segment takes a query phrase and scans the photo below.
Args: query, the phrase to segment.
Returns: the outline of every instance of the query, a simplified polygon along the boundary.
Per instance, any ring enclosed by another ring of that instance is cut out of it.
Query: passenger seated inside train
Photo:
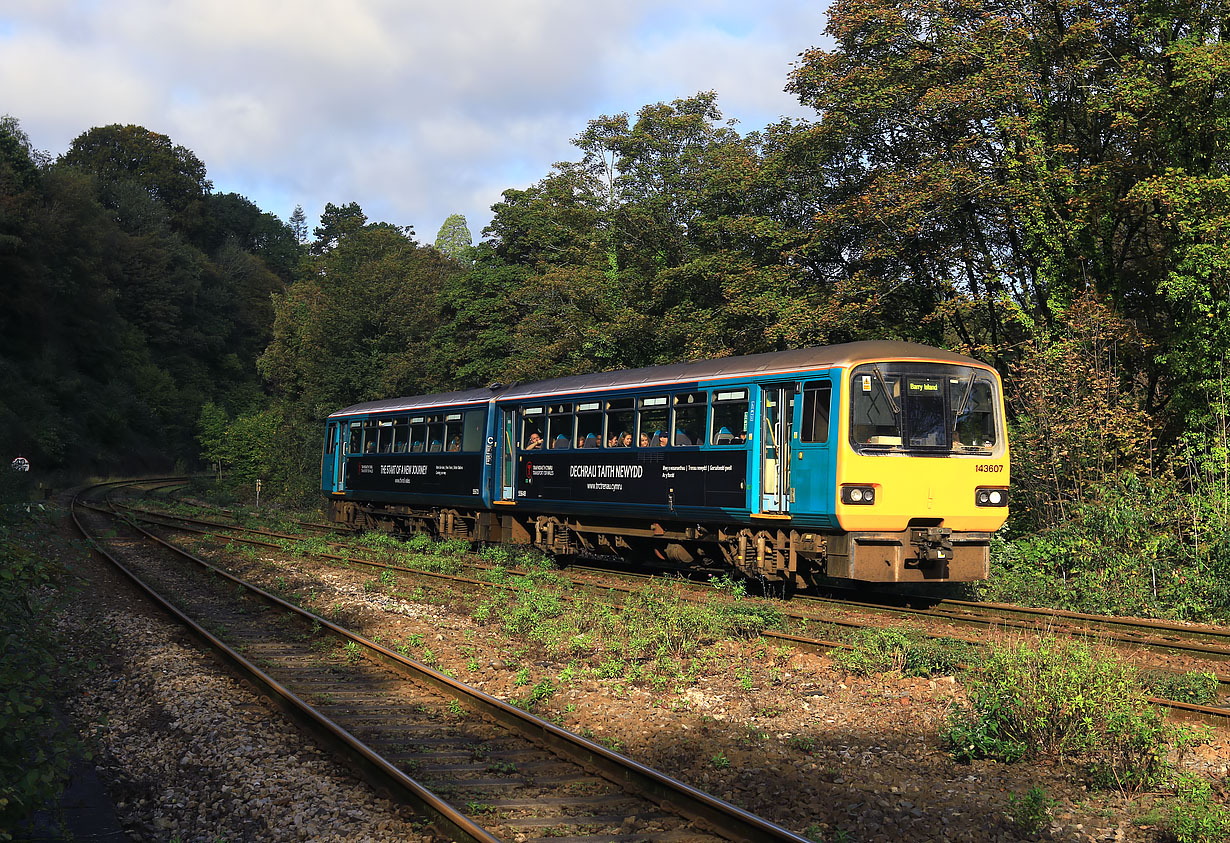
[[[450,452],[459,452],[461,449],[461,441],[460,436],[454,436],[450,441],[447,450]]]
[[[526,450],[534,450],[541,449],[543,444],[543,440],[541,436],[538,432],[531,432],[529,435],[528,441],[525,447]]]
[[[667,447],[669,444],[669,438],[665,431],[656,431],[654,435],[654,440],[659,447]]]
[[[631,448],[633,445],[631,432],[623,432],[618,438],[618,443],[619,447]]]
[[[639,437],[638,443],[640,447],[648,447],[650,444],[650,436],[646,433],[642,432]]]

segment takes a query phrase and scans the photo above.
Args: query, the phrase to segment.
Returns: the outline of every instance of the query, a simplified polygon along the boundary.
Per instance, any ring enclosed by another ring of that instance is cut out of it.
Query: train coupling
[[[954,556],[953,550],[952,529],[944,527],[910,528],[910,540],[916,551],[916,558],[919,565],[935,562],[947,562],[952,560]]]

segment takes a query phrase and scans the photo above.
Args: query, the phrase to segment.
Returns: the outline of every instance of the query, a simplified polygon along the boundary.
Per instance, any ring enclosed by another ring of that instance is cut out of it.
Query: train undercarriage
[[[682,567],[704,569],[735,569],[751,577],[805,589],[825,577],[887,583],[924,583],[974,581],[987,578],[990,533],[954,531],[931,522],[896,532],[823,532],[793,529],[783,524],[748,525],[618,519],[414,506],[330,499],[327,514],[332,521],[356,529],[382,531],[402,535],[422,533],[438,539],[531,546],[555,557],[617,557],[635,562],[651,558]]]

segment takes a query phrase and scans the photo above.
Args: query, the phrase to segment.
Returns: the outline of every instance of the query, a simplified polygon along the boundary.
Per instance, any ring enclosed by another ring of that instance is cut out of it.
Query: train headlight
[[[976,490],[976,505],[983,507],[1001,507],[1006,506],[1008,501],[1007,490],[999,488],[981,488]]]
[[[874,487],[868,486],[842,486],[841,491],[841,501],[846,504],[861,505],[872,505],[875,501],[875,491]]]

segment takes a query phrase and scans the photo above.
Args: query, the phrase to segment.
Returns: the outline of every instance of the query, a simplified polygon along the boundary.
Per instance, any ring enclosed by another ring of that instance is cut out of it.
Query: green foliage
[[[1230,839],[1230,809],[1216,801],[1208,782],[1191,776],[1181,776],[1176,787],[1176,797],[1170,805],[1168,827],[1176,843],[1222,843]]]
[[[1213,671],[1203,671],[1189,671],[1181,674],[1154,672],[1145,672],[1142,676],[1145,686],[1151,695],[1164,699],[1193,704],[1209,706],[1216,704],[1221,684]]]
[[[1049,797],[1041,786],[1035,785],[1028,790],[1023,797],[1014,793],[1009,795],[1009,805],[1008,814],[1014,825],[1025,835],[1037,835],[1048,825],[1051,817],[1051,810],[1057,803]]]
[[[51,563],[24,547],[26,537],[35,530],[52,529],[44,520],[36,523],[23,506],[7,506],[0,514],[0,688],[4,688],[0,698],[0,840],[10,839],[19,822],[57,797],[67,783],[70,755],[77,743],[62,731],[52,703],[63,679],[57,663],[56,642],[46,620],[48,613],[45,591],[56,583],[56,572]]]
[[[472,237],[463,214],[452,214],[446,218],[437,234],[434,245],[437,250],[455,260],[463,261],[468,259],[473,245]]]
[[[963,663],[968,663],[972,658],[969,645],[953,639],[934,639],[912,630],[888,628],[865,628],[856,630],[848,638],[853,649],[836,652],[832,657],[835,662],[855,674],[865,676],[882,673],[889,673],[912,676],[950,675],[958,671]]]
[[[1159,710],[1146,703],[1134,669],[1082,642],[1046,637],[1035,644],[1020,642],[993,646],[982,664],[983,673],[971,680],[968,695],[970,710],[955,716],[945,735],[957,758],[995,757],[1008,762],[1027,756],[1080,757],[1087,762],[1094,782],[1129,793],[1161,783],[1168,771],[1167,746],[1177,737]]]

